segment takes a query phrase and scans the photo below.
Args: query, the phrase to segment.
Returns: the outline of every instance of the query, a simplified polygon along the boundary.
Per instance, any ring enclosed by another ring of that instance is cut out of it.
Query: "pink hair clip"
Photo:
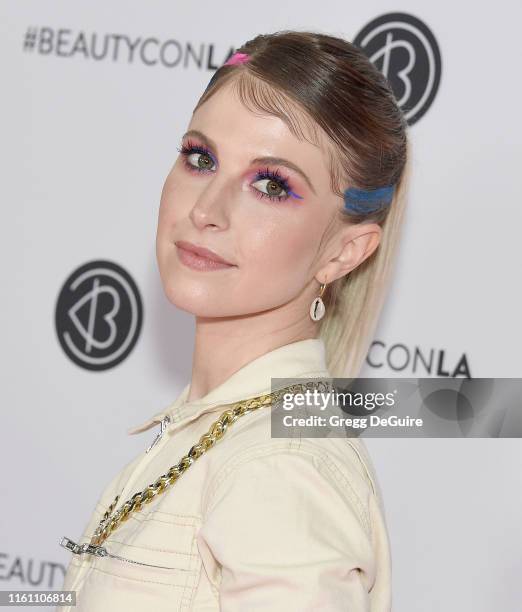
[[[237,52],[236,52],[222,65],[233,65],[242,63],[246,62],[250,58],[249,54]]]

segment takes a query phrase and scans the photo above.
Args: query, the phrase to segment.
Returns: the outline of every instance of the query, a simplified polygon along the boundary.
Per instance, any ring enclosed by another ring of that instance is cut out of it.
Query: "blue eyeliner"
[[[293,197],[299,199],[304,199],[303,196],[301,196],[290,190],[287,192]]]

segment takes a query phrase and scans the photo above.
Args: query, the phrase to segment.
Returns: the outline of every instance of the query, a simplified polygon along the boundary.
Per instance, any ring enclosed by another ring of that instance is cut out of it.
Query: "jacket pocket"
[[[196,537],[199,526],[197,517],[186,515],[175,515],[155,510],[135,513],[101,544],[108,554],[104,556],[95,556],[92,569],[79,596],[86,609],[94,611],[103,610],[144,610],[154,606],[155,611],[190,610],[198,584],[202,564],[197,548]]]

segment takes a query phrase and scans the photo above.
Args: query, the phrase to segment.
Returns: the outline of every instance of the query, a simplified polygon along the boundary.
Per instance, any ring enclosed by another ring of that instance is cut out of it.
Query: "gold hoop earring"
[[[310,316],[313,321],[318,321],[324,317],[325,311],[325,306],[323,302],[322,297],[326,287],[326,283],[322,283],[320,289],[319,296],[314,299],[310,307]]]

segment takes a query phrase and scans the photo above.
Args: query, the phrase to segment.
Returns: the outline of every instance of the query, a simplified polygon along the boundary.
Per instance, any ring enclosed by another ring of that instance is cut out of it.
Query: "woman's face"
[[[244,107],[228,84],[206,102],[194,113],[182,142],[187,154],[180,154],[166,179],[161,196],[156,245],[156,251],[160,274],[166,295],[172,303],[182,309],[202,317],[241,316],[276,308],[300,298],[307,307],[317,294],[318,285],[314,277],[322,265],[320,243],[340,204],[340,199],[331,192],[326,153],[318,147],[293,135],[283,121],[276,117],[255,115]],[[182,240],[211,250],[233,265],[217,269],[195,269],[183,263],[183,252],[175,245]],[[279,161],[261,159],[279,157]],[[282,159],[296,167],[289,168]]]

